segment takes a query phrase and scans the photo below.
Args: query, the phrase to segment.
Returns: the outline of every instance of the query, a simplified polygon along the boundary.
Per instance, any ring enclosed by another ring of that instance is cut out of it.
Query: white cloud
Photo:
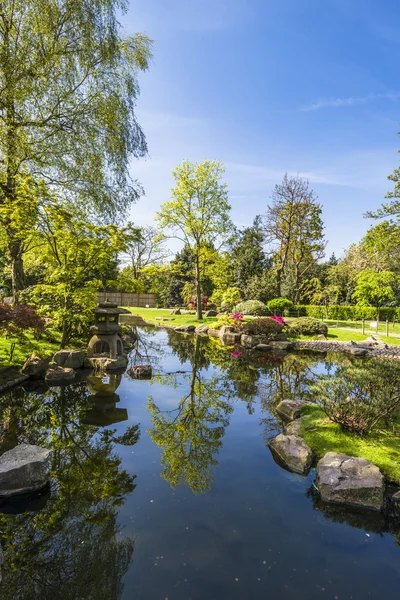
[[[381,93],[371,93],[365,96],[357,97],[334,98],[326,99],[322,99],[310,105],[301,108],[300,110],[304,112],[313,111],[325,108],[331,108],[349,106],[360,104],[368,104],[376,101],[383,100],[396,101],[400,99],[400,92],[392,91],[391,92]]]

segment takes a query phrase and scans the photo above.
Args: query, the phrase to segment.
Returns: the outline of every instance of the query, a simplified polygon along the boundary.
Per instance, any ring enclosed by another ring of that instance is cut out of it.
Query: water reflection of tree
[[[152,398],[149,399],[148,408],[151,414],[153,428],[148,432],[150,437],[162,450],[163,477],[174,487],[186,482],[194,493],[204,493],[209,490],[213,481],[211,468],[219,463],[215,457],[222,445],[222,440],[233,409],[229,401],[234,391],[225,378],[201,372],[204,361],[201,350],[201,341],[199,337],[191,338],[192,350],[185,348],[192,367],[191,373],[181,375],[179,381],[174,375],[158,376],[157,381],[164,385],[173,385],[178,387],[184,382],[189,388],[188,392],[179,402],[176,409],[161,411]]]
[[[3,541],[6,561],[3,570],[3,583],[0,589],[0,600],[40,598],[44,599],[83,600],[119,598],[122,593],[122,578],[130,563],[133,551],[133,542],[128,538],[119,539],[119,529],[117,523],[118,508],[124,501],[126,495],[134,489],[134,478],[120,468],[120,459],[114,452],[114,431],[108,429],[101,432],[95,427],[84,426],[78,418],[87,410],[86,385],[82,383],[72,387],[54,388],[45,394],[27,395],[19,390],[5,398],[0,398],[0,420],[9,424],[6,434],[13,442],[37,443],[49,447],[53,451],[51,496],[42,510],[14,515],[0,513],[0,535]]]
[[[161,360],[165,354],[165,346],[159,339],[159,332],[154,327],[142,325],[136,329],[137,340],[129,354],[129,367],[136,365],[144,365],[142,364],[152,365],[153,369],[160,369],[161,364]]]

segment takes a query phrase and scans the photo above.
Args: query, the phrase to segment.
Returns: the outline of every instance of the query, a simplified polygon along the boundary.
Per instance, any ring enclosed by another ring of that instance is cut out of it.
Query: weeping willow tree
[[[117,16],[127,10],[126,0],[6,0],[0,3],[0,214],[1,238],[11,264],[13,295],[24,286],[23,254],[24,250],[24,227],[29,223],[34,226],[40,198],[35,185],[46,185],[61,198],[85,206],[87,211],[112,220],[127,208],[141,193],[141,186],[128,174],[129,159],[145,155],[147,151],[145,136],[135,117],[135,104],[139,91],[137,77],[139,71],[147,69],[151,54],[151,41],[141,34],[123,38]],[[27,179],[29,183],[30,208],[27,215],[25,203]]]

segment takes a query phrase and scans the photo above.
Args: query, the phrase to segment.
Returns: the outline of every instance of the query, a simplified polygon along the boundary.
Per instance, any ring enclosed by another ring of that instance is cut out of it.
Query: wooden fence
[[[99,292],[97,295],[97,302],[104,302],[107,300],[110,302],[115,303],[119,306],[143,307],[156,308],[156,294],[140,294],[121,292]]]

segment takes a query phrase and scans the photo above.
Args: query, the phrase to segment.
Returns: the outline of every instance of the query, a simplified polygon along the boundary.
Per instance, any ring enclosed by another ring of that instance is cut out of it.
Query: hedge
[[[320,319],[345,321],[354,320],[360,320],[363,318],[369,320],[376,320],[377,316],[377,309],[374,307],[349,306],[341,305],[334,305],[327,307],[319,305],[297,305],[294,309],[290,311],[290,316],[306,316]],[[400,307],[381,307],[379,311],[379,317],[380,321],[392,320],[400,321]]]

